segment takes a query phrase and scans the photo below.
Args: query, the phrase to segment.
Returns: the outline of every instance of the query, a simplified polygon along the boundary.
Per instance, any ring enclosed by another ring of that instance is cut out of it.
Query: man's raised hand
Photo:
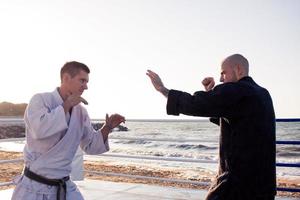
[[[72,93],[74,94],[70,94],[66,99],[63,104],[64,109],[66,113],[69,112],[70,109],[75,106],[81,102],[83,102],[85,104],[88,102],[83,98],[80,96],[81,94]]]
[[[159,76],[159,75],[154,72],[150,70],[149,71],[148,69],[146,74],[150,79],[155,89],[160,92],[165,96],[168,97],[169,90],[166,88],[165,87]]]
[[[112,130],[113,129],[123,122],[124,124],[125,122],[125,117],[124,117],[121,115],[117,114],[113,114],[109,116],[110,115],[106,114],[105,125],[109,127]]]
[[[206,91],[208,91],[212,90],[215,85],[215,82],[213,77],[207,77],[203,79],[202,83],[205,88]]]

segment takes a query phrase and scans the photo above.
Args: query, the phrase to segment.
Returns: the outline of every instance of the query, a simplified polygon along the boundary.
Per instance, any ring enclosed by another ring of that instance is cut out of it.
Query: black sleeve
[[[215,117],[211,117],[210,116],[209,121],[219,126],[220,124],[220,118]]]
[[[183,114],[192,116],[215,117],[225,117],[232,116],[233,112],[232,106],[236,104],[241,97],[240,93],[234,83],[229,83],[223,84],[217,86],[212,90],[207,92],[203,91],[199,91],[192,95],[188,93],[180,91],[174,90],[170,90],[169,92],[167,104],[167,114],[172,115],[176,115]]]

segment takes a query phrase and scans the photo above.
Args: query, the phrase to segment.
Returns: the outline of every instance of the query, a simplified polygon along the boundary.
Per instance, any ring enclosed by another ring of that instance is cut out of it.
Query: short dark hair
[[[63,74],[68,73],[72,78],[77,75],[80,71],[81,70],[85,71],[86,73],[90,73],[90,71],[88,67],[84,64],[76,61],[73,61],[65,63],[61,69],[60,73],[61,81],[62,79]]]

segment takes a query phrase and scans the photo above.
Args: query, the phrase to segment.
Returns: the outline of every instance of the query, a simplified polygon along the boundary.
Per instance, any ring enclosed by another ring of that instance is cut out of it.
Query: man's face
[[[226,83],[229,82],[237,82],[238,80],[237,73],[236,75],[235,67],[230,65],[230,63],[223,62],[221,66],[220,82]]]
[[[84,90],[88,89],[87,82],[88,84],[89,78],[89,74],[82,70],[80,70],[80,72],[72,78],[67,74],[69,76],[66,81],[67,86],[70,93],[74,94],[78,94],[83,95],[81,94],[85,91]]]

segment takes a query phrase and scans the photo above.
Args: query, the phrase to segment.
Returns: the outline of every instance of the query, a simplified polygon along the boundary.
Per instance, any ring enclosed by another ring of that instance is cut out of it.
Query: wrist
[[[65,101],[62,106],[63,106],[65,113],[69,112],[69,111],[71,107],[72,106],[68,105],[70,104]]]
[[[163,87],[160,92],[166,97],[168,97],[169,91],[167,88]]]
[[[104,124],[101,129],[100,131],[102,134],[104,141],[107,141],[108,136],[112,131],[112,129],[109,125],[105,124]]]
[[[108,130],[108,132],[112,132],[113,129],[111,125],[106,123],[103,125],[103,128]]]

